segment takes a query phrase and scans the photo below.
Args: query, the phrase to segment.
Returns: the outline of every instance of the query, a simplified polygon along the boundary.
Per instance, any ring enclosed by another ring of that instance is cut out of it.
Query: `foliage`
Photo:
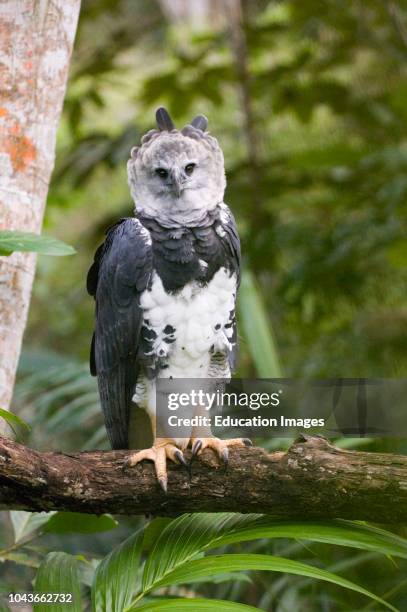
[[[61,256],[75,254],[75,249],[61,241],[49,236],[45,236],[27,232],[5,230],[0,232],[0,255],[9,255],[16,251],[35,252],[48,255]]]
[[[65,612],[68,606],[72,612],[82,612],[81,598],[77,564],[75,558],[63,552],[54,552],[48,554],[38,569],[35,584],[35,593],[42,594],[56,593],[58,594],[72,596],[72,602],[67,603],[63,601],[51,604],[47,603],[38,603],[34,605],[34,612],[43,612],[48,609],[51,612]]]
[[[57,355],[52,352],[34,350],[25,352],[20,363],[20,375],[15,389],[14,400],[17,405],[22,407],[20,414],[30,422],[31,430],[27,442],[32,445],[42,447],[50,444],[50,440],[55,440],[55,450],[70,450],[70,440],[75,439],[75,444],[84,450],[95,448],[107,449],[107,439],[100,404],[96,380],[90,376],[88,364],[69,358]]]
[[[406,369],[405,349],[400,341],[407,328],[404,301],[405,272],[406,128],[405,45],[385,4],[372,0],[340,10],[336,3],[290,1],[246,3],[244,26],[247,42],[247,83],[242,82],[227,23],[220,15],[213,29],[168,28],[156,2],[106,1],[98,11],[92,1],[84,3],[59,142],[58,158],[46,221],[53,230],[67,232],[81,251],[80,261],[64,262],[64,275],[59,266],[42,263],[28,338],[35,343],[42,336],[40,310],[48,315],[50,340],[66,351],[85,358],[93,305],[84,299],[83,279],[93,251],[107,225],[132,210],[124,173],[130,148],[152,124],[155,106],[165,102],[181,125],[199,110],[208,114],[210,128],[224,147],[228,179],[227,200],[236,214],[242,238],[244,261],[259,287],[285,376],[400,376]],[[259,371],[243,324],[240,367],[242,376]],[[244,86],[251,101],[251,117],[247,117],[240,101]],[[75,309],[75,317],[62,317],[62,311]],[[52,285],[52,309],[46,296]],[[106,15],[114,16],[107,26]]]
[[[267,315],[261,295],[257,287],[253,276],[248,269],[243,275],[240,290],[240,307],[239,312],[241,325],[248,343],[250,352],[255,365],[256,371],[259,377],[263,377],[282,378],[282,371],[277,348],[271,326],[267,319]]]
[[[181,595],[183,588],[175,586],[191,584],[194,594],[199,594],[202,583],[237,582],[235,571],[268,571],[282,573],[286,576],[291,574],[328,582],[371,598],[392,610],[397,609],[362,587],[341,576],[340,572],[328,571],[315,562],[306,563],[270,554],[259,553],[236,553],[230,549],[222,554],[211,554],[212,550],[249,541],[263,542],[267,539],[284,538],[355,548],[375,553],[407,559],[407,541],[385,530],[349,521],[339,521],[304,523],[274,521],[264,515],[243,515],[228,513],[215,515],[209,514],[183,515],[175,519],[155,519],[123,541],[100,561],[64,552],[47,553],[40,562],[35,580],[35,592],[40,593],[52,592],[73,593],[73,609],[83,610],[81,590],[85,598],[91,596],[93,610],[115,612],[142,610],[189,609],[188,599],[167,599],[170,594]],[[80,524],[81,518],[69,513],[43,513],[29,517],[29,513],[14,512],[11,517],[16,528],[14,544],[0,553],[0,558],[22,562],[29,545],[45,531],[52,531],[57,526],[56,532],[70,531],[76,519],[78,532],[83,532]],[[245,609],[243,605],[210,598],[203,598],[194,597],[199,609]],[[113,527],[108,515],[102,520],[90,516],[85,518],[92,531]],[[45,609],[64,610],[63,606],[38,603],[34,609],[40,612]],[[243,588],[251,588],[251,582],[242,581]],[[177,600],[179,608],[172,607]]]
[[[15,434],[17,438],[22,438],[25,433],[29,432],[30,426],[26,423],[21,418],[14,414],[4,409],[0,408],[0,418],[4,419],[10,426]]]
[[[94,580],[92,586],[92,606],[95,611],[107,609],[118,610],[125,610],[130,607],[137,588],[137,579],[141,556],[143,539],[142,534],[136,533],[122,543],[105,558],[101,561],[96,570]]]

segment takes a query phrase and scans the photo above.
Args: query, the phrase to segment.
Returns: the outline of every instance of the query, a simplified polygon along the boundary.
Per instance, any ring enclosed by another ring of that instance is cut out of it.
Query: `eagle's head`
[[[226,184],[223,155],[216,139],[207,133],[207,119],[200,114],[181,130],[176,130],[168,112],[161,107],[156,114],[158,129],[151,130],[142,138],[140,147],[134,147],[127,165],[129,185],[137,210],[167,224],[185,225],[194,224],[203,219],[207,212],[223,202],[223,197]]]

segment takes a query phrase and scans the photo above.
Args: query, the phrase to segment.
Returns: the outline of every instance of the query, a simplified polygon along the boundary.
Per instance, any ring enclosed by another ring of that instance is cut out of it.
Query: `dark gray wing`
[[[152,257],[151,240],[148,232],[136,218],[123,219],[109,230],[104,244],[96,252],[94,262],[89,271],[87,279],[87,291],[96,298],[96,319],[95,332],[92,340],[90,362],[91,373],[97,376],[100,395],[108,435],[113,448],[129,448],[129,421],[132,399],[140,367],[137,356],[142,322],[142,311],[139,304],[140,295],[148,286],[152,272]]]
[[[241,251],[240,240],[235,220],[231,210],[224,204],[222,204],[220,217],[221,225],[225,232],[223,242],[226,243],[228,250],[228,255],[230,259],[230,267],[237,273],[238,288],[240,284],[241,274]]]
[[[229,267],[237,276],[237,289],[239,288],[241,277],[241,251],[240,240],[235,220],[232,212],[225,204],[221,204],[219,219],[223,232],[221,232],[221,239],[226,251],[226,256]],[[235,309],[230,314],[230,318],[227,327],[232,331],[229,340],[233,347],[228,356],[229,366],[232,373],[236,366],[238,347],[236,316]]]

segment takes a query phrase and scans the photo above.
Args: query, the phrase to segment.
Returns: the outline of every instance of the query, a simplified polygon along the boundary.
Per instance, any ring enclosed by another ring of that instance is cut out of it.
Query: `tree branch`
[[[129,453],[125,451],[96,451],[71,454],[36,451],[0,436],[0,508],[39,511],[59,510],[94,513],[173,515],[183,512],[209,511],[213,512],[226,511],[266,513],[278,519],[317,519],[340,518],[366,520],[384,523],[407,522],[407,457],[398,455],[340,450],[322,438],[301,435],[287,452],[268,453],[260,448],[231,449],[228,470],[220,466],[210,450],[194,461],[191,481],[184,467],[170,463],[168,494],[163,493],[156,481],[153,465],[147,461],[133,468],[124,468],[124,461]]]

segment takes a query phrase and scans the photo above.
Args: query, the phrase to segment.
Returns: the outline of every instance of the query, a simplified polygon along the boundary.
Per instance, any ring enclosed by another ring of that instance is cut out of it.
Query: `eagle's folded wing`
[[[129,448],[129,421],[132,398],[139,372],[138,353],[142,320],[142,311],[139,303],[140,295],[148,286],[152,272],[152,257],[151,240],[148,232],[136,218],[123,219],[108,230],[105,242],[96,252],[94,262],[89,271],[87,279],[87,291],[96,298],[96,327],[92,341],[90,366],[92,375],[97,375],[102,406],[108,435],[113,448]]]
[[[241,251],[240,240],[234,216],[230,209],[224,204],[221,207],[221,216],[222,226],[225,232],[224,239],[228,246],[230,253],[230,255],[233,261],[237,275],[238,285],[239,287],[240,281]]]
[[[239,287],[241,278],[241,253],[240,240],[234,216],[230,209],[224,204],[222,204],[220,217],[223,230],[222,235],[222,243],[227,246],[228,256],[232,265],[230,266],[236,274],[237,280],[236,291]],[[228,355],[228,359],[230,370],[233,374],[236,366],[238,347],[236,317],[235,311],[230,313],[230,321],[228,324],[231,333],[227,336],[231,344],[232,348]]]

